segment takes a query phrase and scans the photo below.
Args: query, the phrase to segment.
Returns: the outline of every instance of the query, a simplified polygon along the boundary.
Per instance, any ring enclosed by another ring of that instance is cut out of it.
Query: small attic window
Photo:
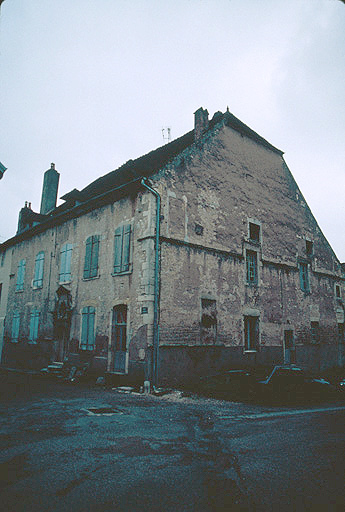
[[[204,229],[202,225],[196,223],[195,226],[195,232],[197,235],[202,236],[203,234]]]
[[[313,252],[313,242],[308,240],[306,240],[306,254],[308,257],[312,256]]]
[[[249,223],[249,239],[252,241],[259,243],[260,241],[260,225],[250,222]]]
[[[341,292],[340,285],[336,284],[335,287],[335,292],[336,298],[341,298]]]

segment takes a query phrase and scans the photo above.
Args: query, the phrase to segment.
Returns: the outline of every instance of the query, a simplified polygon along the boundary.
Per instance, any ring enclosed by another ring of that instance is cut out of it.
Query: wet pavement
[[[10,511],[142,511],[198,511],[203,512],[229,510],[247,511],[317,510],[345,510],[344,484],[345,480],[345,403],[322,404],[295,408],[236,403],[183,395],[177,391],[160,397],[121,392],[92,385],[67,384],[14,373],[0,375],[1,393],[0,463],[3,510]]]

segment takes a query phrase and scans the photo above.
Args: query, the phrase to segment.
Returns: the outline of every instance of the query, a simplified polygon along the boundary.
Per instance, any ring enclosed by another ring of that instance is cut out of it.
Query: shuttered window
[[[97,277],[98,273],[98,265],[99,245],[100,239],[99,235],[93,235],[88,238],[86,242],[86,247],[84,269],[84,273],[83,275],[84,279]]]
[[[42,251],[36,255],[35,264],[34,276],[33,285],[34,288],[41,288],[43,285],[44,262],[44,252]]]
[[[81,339],[80,348],[83,350],[90,350],[88,351],[94,350],[95,340],[95,308],[90,306],[83,308],[82,313],[82,322]]]
[[[114,262],[114,273],[128,272],[130,269],[130,252],[131,230],[131,224],[118,227],[115,232]]]
[[[300,263],[299,266],[300,284],[301,290],[305,292],[309,292],[310,290],[309,282],[308,269],[308,264],[306,263]]]
[[[19,336],[20,318],[20,314],[18,310],[14,311],[12,321],[11,340],[12,342],[17,343],[18,341]]]
[[[246,252],[246,270],[247,274],[246,278],[247,280],[247,284],[257,285],[258,281],[257,262],[257,252],[248,250]]]
[[[38,309],[34,308],[31,312],[30,317],[29,338],[29,342],[32,343],[37,343],[38,333],[39,323],[40,313]]]
[[[72,248],[72,244],[66,243],[62,248],[60,252],[60,263],[59,282],[62,283],[70,282],[71,280],[71,270]]]
[[[23,259],[19,262],[18,266],[16,287],[16,291],[22,291],[24,288],[25,268],[26,266],[26,261],[27,260]]]

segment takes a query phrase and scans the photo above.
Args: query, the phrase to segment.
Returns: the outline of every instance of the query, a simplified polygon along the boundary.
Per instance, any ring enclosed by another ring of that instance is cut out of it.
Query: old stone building
[[[2,362],[7,365],[42,367],[49,361],[69,360],[77,366],[88,360],[95,373],[110,372],[127,374],[134,379],[149,379],[156,383],[182,384],[191,379],[220,369],[294,362],[317,370],[344,364],[344,334],[343,277],[341,265],[320,229],[284,160],[283,154],[229,112],[217,112],[210,121],[207,110],[201,108],[195,112],[195,128],[181,137],[101,177],[82,190],[74,189],[63,197],[64,202],[56,208],[59,175],[53,165],[45,174],[40,213],[35,213],[28,202],[20,212],[17,235],[0,246],[0,251],[12,254]]]

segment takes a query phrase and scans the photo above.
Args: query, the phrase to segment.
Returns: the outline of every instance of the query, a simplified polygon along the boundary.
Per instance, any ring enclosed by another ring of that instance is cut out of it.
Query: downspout
[[[156,219],[155,242],[155,255],[154,278],[154,308],[153,331],[153,342],[152,365],[152,372],[151,377],[153,386],[158,387],[159,353],[159,296],[160,292],[159,283],[159,264],[160,230],[160,209],[161,199],[159,193],[147,184],[147,178],[142,178],[141,183],[144,187],[154,195],[156,199]]]

